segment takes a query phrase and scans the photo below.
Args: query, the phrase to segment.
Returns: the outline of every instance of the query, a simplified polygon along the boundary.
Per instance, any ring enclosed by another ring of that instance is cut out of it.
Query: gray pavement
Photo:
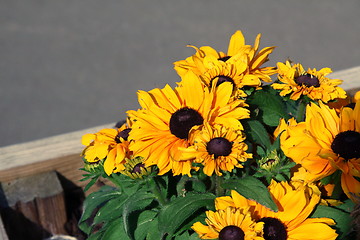
[[[117,121],[124,118],[126,110],[138,108],[136,93],[137,89],[148,90],[157,87],[163,87],[166,82],[172,85],[179,80],[172,66],[174,61],[183,59],[192,54],[193,50],[185,47],[188,43],[198,46],[209,45],[226,52],[229,38],[238,29],[242,30],[248,42],[252,44],[257,33],[262,33],[261,47],[270,46],[278,46],[272,55],[270,64],[290,58],[306,67],[330,67],[336,71],[360,65],[360,0],[305,0],[301,1],[285,0],[231,0],[227,1],[201,0],[166,1],[154,0],[26,0],[0,0],[0,146],[28,141]]]

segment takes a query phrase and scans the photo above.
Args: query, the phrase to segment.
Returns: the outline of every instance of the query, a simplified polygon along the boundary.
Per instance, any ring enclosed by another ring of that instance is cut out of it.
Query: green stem
[[[303,100],[300,100],[298,107],[297,112],[296,118],[297,122],[301,122],[304,121],[305,117],[306,105],[307,107],[308,102]]]
[[[122,182],[118,180],[118,175],[117,177],[116,173],[113,173],[110,177],[106,178],[109,180],[119,189],[120,189],[121,192],[123,192],[123,188],[121,183]]]
[[[162,206],[166,205],[167,201],[165,197],[163,195],[155,179],[156,178],[148,178],[149,180],[150,188],[155,197],[158,201],[160,205],[161,206]]]
[[[221,186],[223,179],[221,176],[215,175],[215,194],[217,197],[222,196],[224,195],[225,191]]]
[[[339,199],[342,194],[343,194],[343,190],[341,184],[341,178],[342,172],[339,170],[337,170],[333,175],[333,183],[335,186],[335,187],[332,193],[331,197],[335,199]]]

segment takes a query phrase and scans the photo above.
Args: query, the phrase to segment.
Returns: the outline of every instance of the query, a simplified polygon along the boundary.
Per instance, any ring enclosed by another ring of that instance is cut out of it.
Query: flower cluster
[[[108,178],[113,184],[90,194],[85,203],[85,209],[79,227],[93,239],[106,239],[110,237],[121,239],[221,239],[225,240],[246,239],[264,240],[280,239],[351,239],[355,233],[350,213],[355,205],[360,203],[360,92],[351,98],[340,86],[343,80],[327,78],[330,68],[305,70],[301,64],[289,61],[277,63],[274,67],[264,66],[275,47],[260,48],[260,33],[256,38],[253,45],[247,45],[241,31],[237,31],[230,39],[227,54],[208,46],[199,47],[191,46],[195,51],[194,55],[173,64],[180,80],[174,88],[169,85],[147,91],[138,91],[139,110],[127,110],[127,119],[114,127],[83,136],[82,143],[86,146],[82,153],[84,164],[84,180],[89,180],[86,191],[100,178]]]

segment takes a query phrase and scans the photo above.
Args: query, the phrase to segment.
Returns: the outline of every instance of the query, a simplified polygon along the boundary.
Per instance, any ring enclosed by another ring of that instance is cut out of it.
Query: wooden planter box
[[[79,239],[84,239],[84,237],[77,227],[77,222],[81,214],[82,208],[82,203],[85,197],[83,190],[87,182],[79,182],[85,172],[78,170],[83,167],[83,162],[80,155],[84,147],[81,143],[81,136],[87,133],[93,133],[105,128],[113,127],[114,123],[101,126],[24,143],[7,146],[0,149],[0,211],[2,218],[2,222],[0,222],[0,239],[20,240],[25,239],[42,239],[55,234],[63,234],[75,236]],[[99,187],[95,184],[86,194],[96,190]]]
[[[80,216],[85,195],[83,189],[86,183],[78,181],[82,178],[83,171],[78,170],[84,166],[79,153],[85,148],[81,144],[81,136],[87,133],[94,133],[101,129],[113,127],[114,123],[92,128],[33,141],[0,148],[0,211],[2,218],[0,218],[0,239],[14,239],[18,240],[25,239],[40,239],[48,237],[54,234],[63,234],[75,236],[78,240],[85,238],[77,228],[77,221]],[[344,80],[342,87],[352,95],[360,89],[360,66],[332,73],[330,78],[338,78]],[[95,185],[88,193],[97,189]]]

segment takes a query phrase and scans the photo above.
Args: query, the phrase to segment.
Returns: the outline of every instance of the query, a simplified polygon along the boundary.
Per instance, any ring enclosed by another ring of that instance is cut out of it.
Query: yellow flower
[[[349,107],[354,108],[357,101],[358,102],[360,99],[360,91],[357,91],[353,96],[349,95],[346,98],[342,99],[336,99],[333,101],[327,103],[327,105],[331,108],[336,110],[338,114],[339,113],[343,107]]]
[[[214,125],[213,127],[205,123],[201,130],[197,131],[194,135],[194,140],[190,142],[192,145],[187,148],[182,148],[182,158],[185,159],[194,160],[194,162],[200,163],[204,166],[203,171],[206,175],[211,176],[215,170],[216,175],[222,176],[221,170],[231,172],[235,167],[242,168],[241,162],[245,162],[247,159],[252,157],[252,155],[246,152],[248,146],[244,143],[245,135],[240,131],[235,131],[220,125]]]
[[[303,134],[305,126],[304,124],[298,124],[294,118],[292,118],[287,121],[287,123],[284,119],[280,119],[280,122],[278,126],[275,130],[274,132],[274,136],[277,137],[280,135],[280,143],[282,144],[289,140],[293,136],[298,136],[302,134]],[[301,166],[301,164],[298,164],[292,168],[291,171],[291,178],[294,180],[299,180],[304,181],[307,183],[311,183],[319,179],[319,176],[311,173]],[[287,157],[288,155],[289,157],[289,149],[281,145],[281,149]],[[289,141],[288,144],[292,144]]]
[[[356,102],[360,101],[360,91],[357,91],[354,95],[353,99],[355,99],[352,101]]]
[[[193,224],[192,229],[198,234],[201,239],[228,239],[251,240],[263,240],[262,234],[263,223],[257,223],[252,219],[250,214],[247,208],[238,208],[228,207],[226,208],[215,212],[213,211],[207,211],[206,214],[207,218],[205,219],[206,225],[202,224],[201,222],[197,222]]]
[[[131,129],[129,125],[130,121],[126,122],[120,128],[114,129],[101,129],[98,133],[92,134],[85,134],[82,138],[82,144],[86,146],[82,153],[82,155],[87,162],[92,163],[96,163],[101,160],[105,159],[104,164],[104,169],[107,175],[117,172],[124,169],[125,158],[131,154],[129,148],[128,135]]]
[[[310,239],[327,240],[334,239],[338,236],[334,230],[328,225],[335,225],[334,220],[327,218],[309,218],[315,207],[320,201],[320,190],[314,185],[307,185],[301,182],[277,182],[273,180],[268,188],[271,195],[278,208],[277,212],[273,211],[262,205],[252,200],[247,199],[235,191],[231,191],[231,196],[220,197],[215,199],[215,205],[217,210],[222,210],[231,207],[239,208],[250,207],[250,211],[254,219],[259,222],[264,222],[264,239],[269,240],[283,240],[287,239],[296,240],[303,240]]]
[[[225,83],[216,88],[207,89],[202,86],[199,79],[190,71],[183,79],[180,85],[174,89],[167,85],[162,89],[154,89],[148,92],[140,91],[138,93],[139,102],[142,108],[137,111],[128,111],[128,114],[135,120],[130,133],[129,139],[134,140],[130,145],[130,149],[133,151],[135,156],[143,156],[146,166],[154,165],[158,166],[160,176],[172,169],[173,175],[185,174],[189,175],[192,168],[192,161],[184,160],[180,158],[181,153],[179,147],[189,147],[189,132],[192,127],[205,123],[226,125],[237,130],[244,129],[238,119],[249,118],[249,111],[243,107],[247,105],[241,100],[237,100],[231,101],[232,87],[230,83]]]
[[[320,102],[318,107],[316,104],[310,104],[307,108],[305,122],[301,122],[287,129],[284,136],[281,136],[281,147],[285,154],[297,163],[302,165],[308,172],[314,176],[314,180],[318,180],[330,175],[339,169],[342,173],[341,178],[341,182],[342,188],[347,196],[355,202],[360,202],[360,182],[355,178],[360,177],[360,102],[356,103],[355,108],[343,107],[339,115],[332,109]]]
[[[221,61],[218,61],[215,57],[210,55],[205,57],[203,61],[208,67],[207,71],[203,73],[200,77],[202,81],[206,86],[210,87],[214,84],[219,85],[224,82],[231,82],[233,86],[233,90],[235,98],[241,97],[245,97],[247,96],[242,89],[245,86],[257,87],[261,86],[261,82],[259,78],[252,74],[248,74],[247,70],[248,66],[247,63],[247,59],[240,55],[236,55],[225,62]]]
[[[277,64],[278,70],[278,76],[280,83],[273,83],[272,86],[274,89],[281,90],[280,95],[285,96],[290,94],[290,98],[293,100],[298,100],[302,96],[306,96],[313,100],[322,100],[324,103],[337,98],[346,98],[346,93],[341,87],[337,87],[342,83],[342,80],[336,79],[330,79],[324,76],[332,72],[330,68],[323,68],[317,72],[316,68],[312,69],[309,68],[306,72],[301,64],[296,64],[292,65],[290,61],[286,61],[285,64],[280,62]]]
[[[245,39],[241,31],[236,31],[232,36],[229,43],[227,54],[217,51],[209,46],[205,46],[198,48],[194,47],[197,51],[194,55],[184,60],[178,61],[174,63],[174,68],[181,77],[189,71],[193,71],[195,74],[200,75],[204,74],[209,68],[207,61],[203,60],[210,56],[214,58],[219,62],[235,61],[233,60],[246,58],[247,67],[245,74],[249,78],[270,82],[271,80],[270,75],[276,74],[275,68],[271,67],[262,67],[262,64],[268,61],[268,57],[275,47],[267,47],[259,51],[259,49],[261,34],[258,34],[255,40],[254,46],[248,45],[245,44]]]

